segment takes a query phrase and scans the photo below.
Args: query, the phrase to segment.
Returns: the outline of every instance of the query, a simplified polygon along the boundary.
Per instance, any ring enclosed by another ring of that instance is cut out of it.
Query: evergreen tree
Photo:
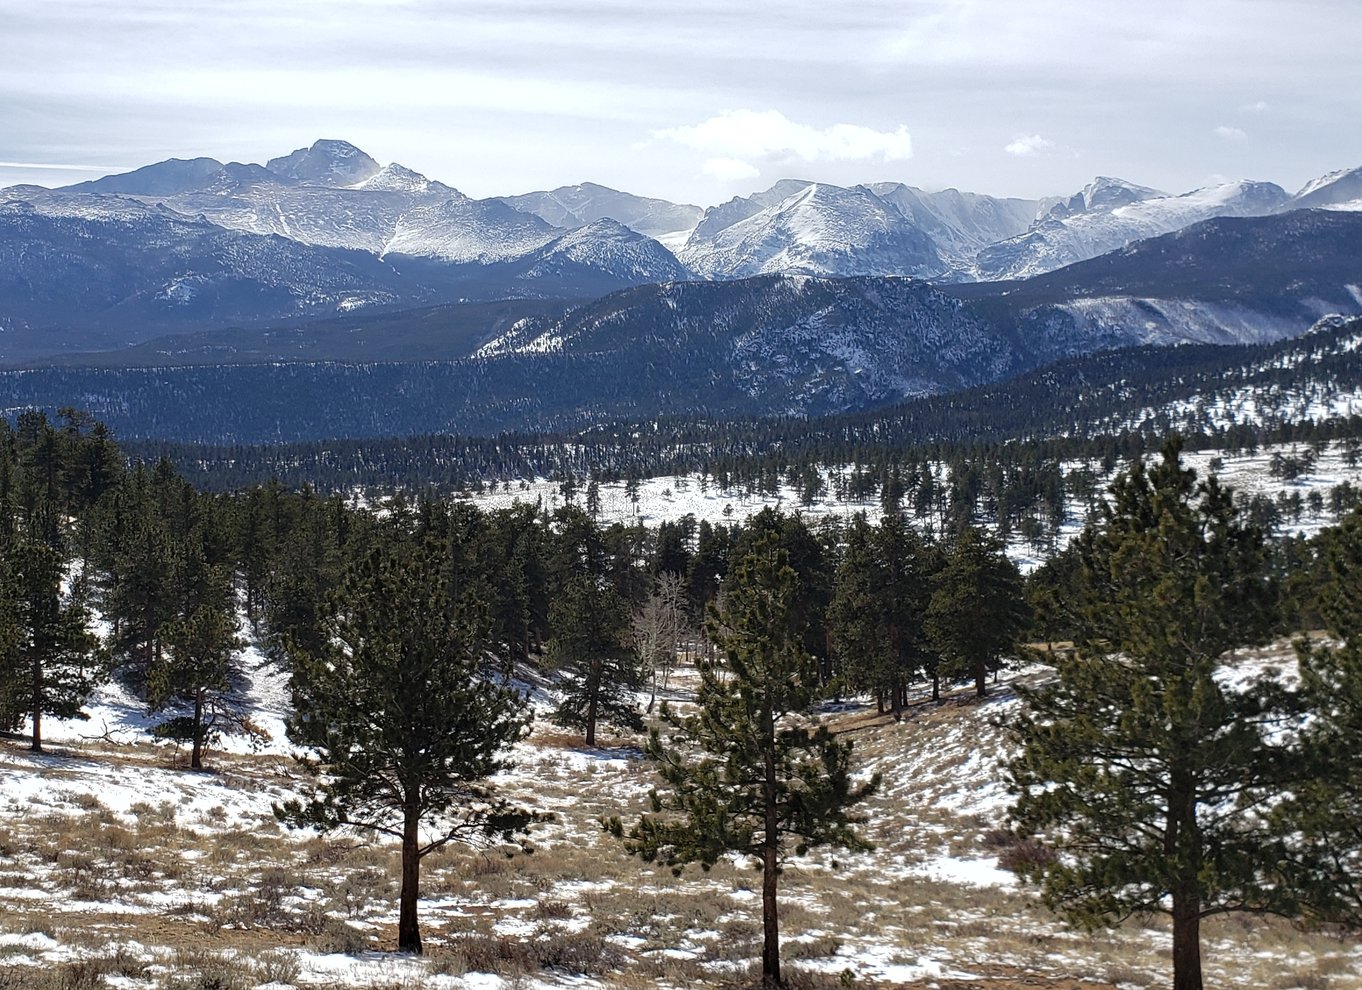
[[[1201,990],[1200,922],[1209,916],[1231,911],[1291,911],[1293,898],[1267,875],[1284,855],[1263,811],[1288,785],[1285,762],[1268,737],[1282,700],[1265,685],[1243,690],[1228,687],[1216,676],[1236,647],[1262,642],[1274,631],[1275,589],[1265,576],[1264,535],[1240,519],[1229,494],[1212,478],[1198,485],[1194,472],[1180,466],[1178,442],[1171,442],[1152,470],[1138,461],[1112,484],[1110,503],[1079,539],[1082,588],[1076,653],[1057,659],[1057,679],[1027,695],[1029,710],[1012,729],[1021,752],[1010,768],[1017,799],[1011,814],[1021,834],[1042,836],[1058,853],[1051,862],[1033,861],[1023,872],[1041,885],[1045,901],[1080,925],[1114,924],[1133,914],[1166,913],[1173,918],[1173,990]]]
[[[884,582],[882,569],[873,542],[873,533],[863,513],[857,513],[847,530],[846,547],[835,576],[834,594],[828,610],[830,636],[842,662],[842,678],[853,690],[866,690],[875,694],[879,710],[883,712],[887,694],[894,681],[893,661],[885,642],[882,614]]]
[[[491,645],[486,632],[455,611],[443,589],[437,553],[380,546],[346,575],[318,653],[290,649],[294,666],[295,712],[288,725],[291,740],[317,753],[300,761],[317,782],[312,798],[275,808],[286,823],[329,829],[348,827],[391,836],[401,841],[402,869],[398,938],[400,951],[422,952],[417,910],[421,859],[454,840],[520,842],[537,815],[514,807],[497,795],[487,779],[509,767],[504,751],[527,731],[529,715],[519,693],[484,677],[483,662]]]
[[[20,650],[22,639],[18,601],[18,581],[12,565],[11,535],[0,528],[0,732],[13,732],[20,727],[25,717],[24,678]]]
[[[246,644],[237,636],[236,621],[228,602],[204,600],[188,614],[167,624],[163,632],[166,649],[148,673],[146,691],[148,705],[154,713],[163,711],[173,704],[186,706],[189,712],[171,717],[157,725],[153,731],[159,736],[191,743],[191,769],[203,769],[203,753],[226,732],[240,732],[260,740],[264,733],[250,720],[248,711],[231,697],[236,655]]]
[[[100,524],[102,549],[94,556],[103,564],[103,612],[111,624],[110,644],[116,658],[124,663],[134,682],[141,685],[151,667],[161,658],[163,626],[176,617],[178,577],[175,543],[162,516],[144,469],[140,464],[117,491]]]
[[[778,879],[788,856],[822,844],[866,850],[850,809],[875,791],[879,778],[857,787],[851,779],[851,743],[836,740],[826,726],[814,723],[810,713],[819,688],[817,661],[803,647],[806,619],[799,609],[797,578],[776,532],[757,540],[735,571],[722,608],[712,615],[710,634],[723,652],[723,663],[700,663],[699,713],[683,716],[663,706],[666,735],[654,728],[647,751],[655,759],[666,790],[653,792],[653,810],[626,832],[620,818],[609,821],[609,830],[647,862],[660,861],[678,871],[685,863],[698,862],[706,869],[730,851],[755,859],[762,874],[763,982],[769,987],[782,986],[779,946]]]
[[[1302,640],[1297,643],[1305,708],[1310,714],[1302,730],[1299,774],[1288,799],[1276,810],[1282,832],[1300,837],[1302,844],[1291,857],[1291,882],[1300,890],[1312,913],[1356,927],[1362,924],[1362,514],[1355,512],[1333,531],[1327,531],[1323,555],[1326,578],[1319,595],[1319,610],[1335,643]]]
[[[10,575],[9,587],[14,596],[9,609],[8,629],[0,632],[9,641],[8,660],[0,664],[8,673],[0,674],[0,689],[14,693],[12,719],[20,710],[31,722],[31,750],[42,751],[42,717],[87,718],[81,709],[103,671],[97,660],[97,641],[88,631],[89,614],[78,592],[79,582],[64,590],[66,571],[60,552],[45,542],[20,536],[11,541],[4,570]]]
[[[1004,656],[1013,651],[1030,618],[1021,577],[1015,565],[1004,555],[1001,541],[974,527],[966,527],[956,538],[941,570],[937,573],[926,615],[926,627],[936,649],[944,659],[943,674],[950,680],[973,676],[977,696],[984,697],[987,692],[987,675],[1001,667]]]
[[[552,604],[550,623],[553,633],[548,649],[549,664],[555,670],[563,697],[550,718],[557,724],[584,731],[585,745],[594,746],[599,722],[639,731],[644,726],[634,693],[643,685],[638,654],[631,645],[631,621],[627,604],[613,588],[587,575],[571,578]]]

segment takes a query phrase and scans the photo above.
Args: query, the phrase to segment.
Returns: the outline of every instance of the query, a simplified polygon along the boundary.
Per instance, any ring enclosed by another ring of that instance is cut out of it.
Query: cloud
[[[702,173],[725,182],[734,182],[757,177],[760,173],[759,169],[747,162],[739,159],[723,157],[709,159],[704,162],[701,168]]]
[[[912,156],[911,136],[903,124],[893,131],[880,131],[854,124],[840,123],[821,129],[792,121],[776,110],[757,111],[742,109],[722,113],[696,125],[663,129],[652,132],[655,138],[670,141],[713,154],[731,161],[794,156],[808,162],[880,159],[886,162],[906,159]]]
[[[68,164],[0,161],[0,168],[25,170],[85,171],[103,173],[107,173],[118,170],[118,166],[114,166],[83,164]]]
[[[1054,147],[1054,143],[1038,134],[1019,137],[1004,147],[1004,151],[1011,155],[1019,157],[1033,157]]]
[[[1258,100],[1258,101],[1240,106],[1238,110],[1242,113],[1261,113],[1265,112],[1269,109],[1269,105],[1266,101]]]
[[[1227,141],[1238,142],[1242,142],[1248,139],[1247,133],[1241,129],[1234,127],[1221,125],[1215,128],[1214,133],[1220,138]]]

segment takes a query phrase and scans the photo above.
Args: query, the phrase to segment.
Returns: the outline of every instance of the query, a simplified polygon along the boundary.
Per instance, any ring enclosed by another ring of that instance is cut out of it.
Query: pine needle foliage
[[[1304,722],[1301,735],[1301,771],[1290,799],[1277,810],[1282,830],[1299,836],[1302,842],[1292,863],[1293,879],[1307,900],[1311,914],[1324,920],[1362,928],[1362,513],[1355,511],[1326,536],[1323,554],[1326,577],[1319,608],[1332,640],[1320,642],[1303,639],[1296,644],[1301,669],[1303,702],[1311,717]]]
[[[1058,855],[1026,864],[1022,875],[1041,884],[1045,902],[1085,928],[1118,923],[1131,915],[1172,915],[1174,990],[1201,990],[1200,921],[1231,911],[1292,914],[1300,908],[1295,894],[1276,881],[1285,846],[1270,822],[1270,810],[1289,786],[1291,761],[1274,737],[1292,715],[1284,693],[1268,684],[1234,685],[1224,672],[1235,648],[1264,642],[1276,629],[1276,588],[1266,575],[1263,532],[1241,520],[1229,493],[1212,478],[1202,482],[1180,463],[1176,440],[1150,470],[1138,461],[1112,484],[1110,504],[1078,541],[1081,595],[1072,605],[1080,635],[1074,655],[1058,659],[1055,680],[1027,694],[1028,710],[1012,727],[1021,754],[1009,766],[1016,800],[1011,815],[1020,835],[1042,837]]]
[[[500,843],[524,848],[528,827],[543,816],[514,806],[496,793],[488,778],[511,767],[505,750],[527,732],[530,714],[519,691],[484,677],[486,633],[454,610],[442,588],[440,555],[429,550],[380,545],[347,574],[335,603],[324,647],[319,653],[293,652],[295,712],[289,724],[290,739],[316,753],[300,762],[316,783],[311,800],[278,806],[275,813],[287,824],[331,829],[349,827],[394,837],[402,842],[402,875],[398,942],[400,951],[422,952],[417,910],[420,860],[452,841]]]
[[[685,864],[698,862],[705,869],[732,852],[755,861],[763,878],[763,982],[770,986],[781,985],[777,881],[788,858],[822,845],[863,851],[870,847],[854,828],[861,820],[850,811],[878,788],[878,778],[860,783],[852,778],[852,744],[838,739],[812,715],[819,691],[818,663],[803,647],[806,619],[797,606],[797,577],[775,533],[757,540],[722,591],[722,605],[710,615],[709,632],[723,659],[701,663],[697,710],[684,712],[662,706],[663,728],[653,729],[647,747],[664,785],[652,794],[652,811],[627,830],[617,817],[606,824],[631,853],[680,871]]]

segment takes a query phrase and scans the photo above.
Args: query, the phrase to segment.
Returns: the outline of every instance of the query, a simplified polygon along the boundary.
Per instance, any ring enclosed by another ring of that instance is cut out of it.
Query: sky
[[[1362,165],[1362,2],[1347,0],[699,0],[684,4],[628,0],[0,0],[0,184],[63,185],[177,156],[261,163],[323,138],[350,140],[382,163],[398,162],[479,198],[587,182],[706,207],[792,177],[848,185],[879,180],[1023,197],[1073,193],[1097,175],[1112,175],[1174,193],[1237,177],[1275,181],[1292,191],[1325,172]]]

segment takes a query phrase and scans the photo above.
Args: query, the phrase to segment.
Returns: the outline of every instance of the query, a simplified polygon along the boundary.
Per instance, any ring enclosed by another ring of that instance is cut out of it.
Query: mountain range
[[[603,421],[675,415],[729,417],[836,414],[996,382],[1093,352],[1150,344],[1270,342],[1299,335],[1329,313],[1362,314],[1362,212],[1304,210],[1262,217],[1213,219],[1044,276],[1016,282],[938,285],[896,276],[821,277],[776,274],[724,281],[674,281],[629,287],[583,303],[530,300],[452,304],[388,315],[359,311],[331,320],[160,337],[133,349],[65,359],[65,366],[0,372],[0,388],[11,407],[70,405],[72,396],[126,437],[254,443],[352,436],[582,429]]]
[[[23,185],[0,191],[0,363],[27,369],[0,373],[5,409],[80,404],[128,436],[247,442],[419,432],[579,429],[608,419],[686,416],[830,415],[986,385],[1093,352],[1143,345],[1264,343],[1298,336],[1329,314],[1362,315],[1362,169],[1324,175],[1293,195],[1272,183],[1240,181],[1174,196],[1122,180],[1102,177],[1070,195],[1027,201],[882,183],[847,188],[793,179],[707,209],[634,196],[591,183],[483,201],[396,164],[383,165],[346,141],[322,141],[260,165],[177,159],[55,190]]]
[[[587,300],[630,286],[689,280],[738,280],[766,274],[801,274],[822,277],[907,276],[947,283],[1012,280],[1041,275],[1207,219],[1280,215],[1306,209],[1362,211],[1362,169],[1333,173],[1310,183],[1293,197],[1271,182],[1235,182],[1174,196],[1113,178],[1100,178],[1074,194],[1030,201],[882,183],[847,188],[794,179],[708,209],[635,196],[590,183],[502,198],[477,200],[398,164],[383,165],[346,141],[324,140],[261,165],[174,159],[55,190],[25,185],[0,190],[0,362],[131,346],[164,334],[330,316],[360,309],[394,310],[466,300],[525,299]]]

